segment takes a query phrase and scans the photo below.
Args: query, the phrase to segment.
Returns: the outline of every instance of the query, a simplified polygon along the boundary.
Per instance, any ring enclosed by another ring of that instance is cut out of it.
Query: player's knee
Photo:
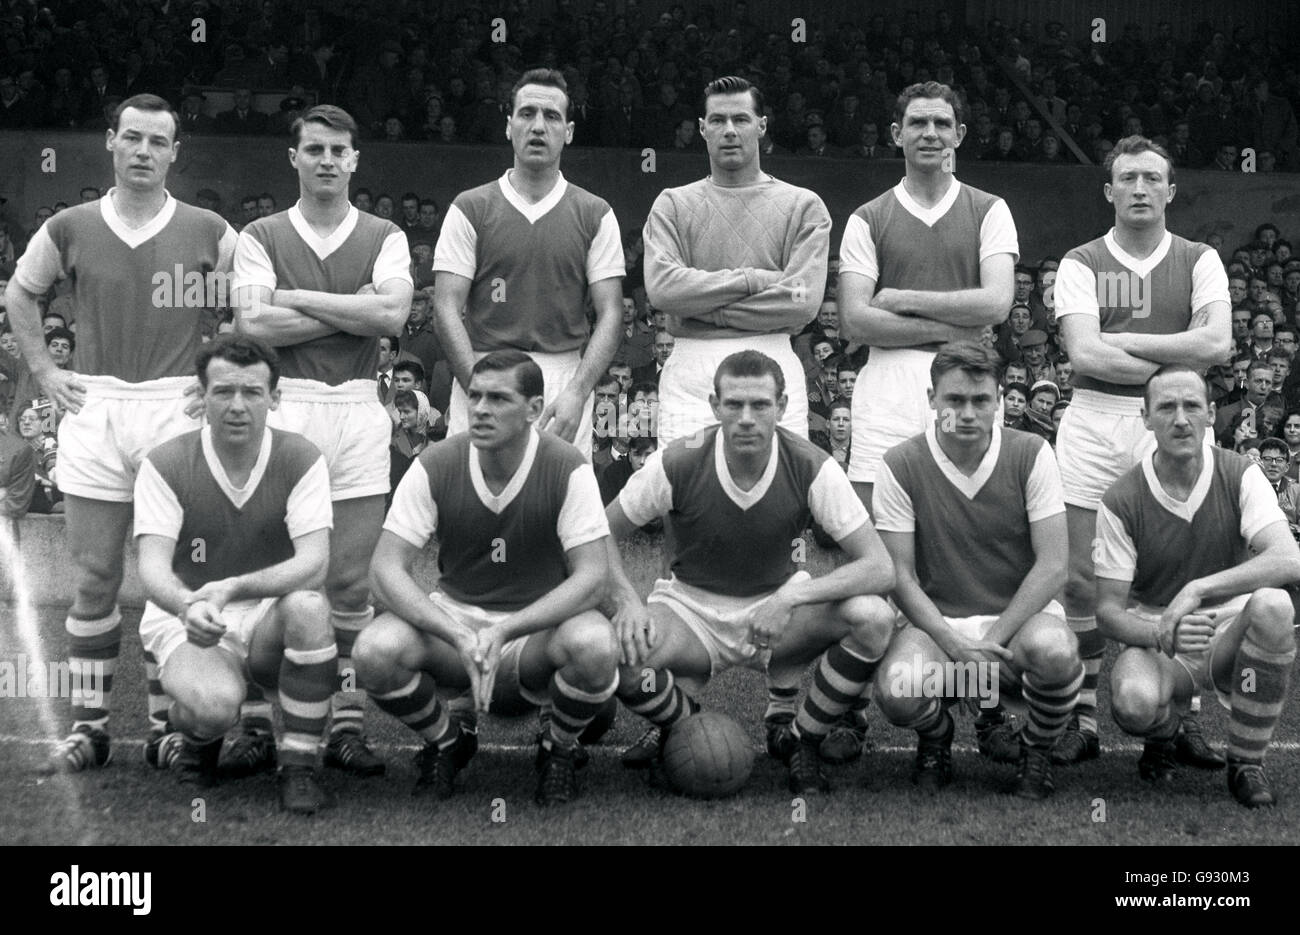
[[[913,662],[898,659],[886,661],[876,672],[873,697],[885,718],[892,724],[899,726],[912,723],[919,717],[929,700],[911,689],[920,682],[920,672],[915,672]]]
[[[388,690],[399,667],[403,649],[403,642],[398,631],[393,627],[372,624],[357,635],[351,658],[360,687],[372,691]]]
[[[1028,670],[1040,677],[1055,681],[1076,674],[1080,663],[1078,640],[1065,626],[1041,627],[1026,639],[1024,648]]]
[[[1113,680],[1111,698],[1113,714],[1116,721],[1126,732],[1141,736],[1148,732],[1157,722],[1161,706],[1157,686],[1144,679],[1131,677],[1122,677]]]
[[[875,596],[859,596],[845,600],[840,611],[849,622],[852,641],[870,658],[878,659],[887,651],[895,631],[895,615],[885,600]]]
[[[334,638],[330,624],[330,607],[323,594],[317,591],[294,591],[280,599],[279,608],[284,624],[284,640],[287,647],[299,649],[326,647]]]
[[[180,727],[200,737],[208,738],[221,736],[238,722],[241,704],[245,696],[245,687],[232,678],[212,681],[199,681],[190,685],[181,707]]]
[[[1286,652],[1295,649],[1294,622],[1295,610],[1289,594],[1278,588],[1263,588],[1252,594],[1249,604],[1251,639],[1272,652]]]
[[[619,666],[620,650],[612,625],[601,614],[589,613],[568,621],[562,626],[560,636],[562,655],[585,677],[606,685]]]

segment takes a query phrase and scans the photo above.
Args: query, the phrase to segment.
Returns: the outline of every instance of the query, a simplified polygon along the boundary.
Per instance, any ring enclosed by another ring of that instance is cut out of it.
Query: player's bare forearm
[[[10,279],[5,294],[9,322],[20,352],[33,375],[38,378],[44,373],[55,369],[55,363],[49,354],[45,343],[38,297],[19,284],[17,280]]]
[[[471,285],[471,279],[448,272],[438,272],[435,280],[434,317],[435,329],[455,378],[463,388],[468,388],[470,373],[475,362],[472,344],[462,318],[462,312],[466,304]]]
[[[1264,588],[1283,588],[1300,582],[1300,549],[1283,520],[1265,532],[1274,533],[1272,542],[1261,552],[1239,565],[1189,583],[1187,587],[1193,590],[1203,603],[1214,603]]]
[[[1102,342],[1128,354],[1160,365],[1178,363],[1206,369],[1224,361],[1232,346],[1230,330],[1205,326],[1182,333],[1168,334],[1104,333],[1100,335]]]
[[[507,640],[553,628],[585,611],[599,607],[606,597],[606,543],[601,539],[570,549],[566,555],[572,570],[569,576],[559,585],[529,605],[512,614],[500,625]]]
[[[454,645],[459,632],[454,622],[429,599],[427,590],[419,585],[413,574],[414,561],[421,551],[387,530],[381,533],[370,567],[370,585],[376,599],[391,612],[404,621],[420,630]]]
[[[873,526],[868,521],[839,539],[837,543],[851,560],[825,576],[785,584],[781,589],[795,606],[837,601],[860,595],[885,594],[894,588],[896,579],[893,560]]]
[[[1159,631],[1156,622],[1140,618],[1128,611],[1124,605],[1130,585],[1129,582],[1119,582],[1097,578],[1099,597],[1096,616],[1099,630],[1104,637],[1130,647],[1159,648],[1157,635]],[[1114,585],[1115,591],[1109,596],[1101,596],[1106,584]]]
[[[606,560],[608,572],[607,593],[600,606],[603,613],[612,618],[618,605],[630,602],[640,602],[640,597],[626,573],[618,546],[618,537],[611,528],[611,534],[606,540]]]
[[[255,337],[274,347],[292,346],[337,333],[337,329],[319,320],[290,308],[263,303],[255,306],[249,304],[236,309],[236,330],[240,333]]]
[[[1143,385],[1161,365],[1133,355],[1099,340],[1085,344],[1071,340],[1067,334],[1067,346],[1071,348],[1071,361],[1075,374],[1124,385]]]
[[[269,597],[281,597],[298,590],[320,590],[324,588],[329,561],[329,529],[322,529],[294,539],[295,554],[290,558],[269,567],[237,576],[229,581],[231,599],[259,599]]]
[[[952,631],[938,608],[922,589],[913,571],[900,568],[896,570],[896,583],[892,596],[899,609],[911,624],[932,638],[942,650],[947,646]]]
[[[937,291],[883,289],[872,300],[876,306],[899,314],[926,319],[944,324],[967,328],[974,328],[998,324],[1006,319],[1011,296],[1002,297],[1002,289],[995,287],[979,288],[943,292]]]
[[[868,345],[882,348],[911,347],[922,344],[941,343],[973,336],[960,329],[948,324],[924,318],[907,316],[869,306],[841,311],[841,322],[848,321],[851,333]]]
[[[1039,556],[1031,568],[1007,607],[987,634],[986,639],[1006,646],[1032,616],[1042,611],[1063,589],[1068,577],[1067,562],[1064,557]]]
[[[172,616],[184,617],[187,602],[192,592],[174,573],[172,566],[176,540],[157,535],[143,535],[138,538],[138,570],[145,595],[147,599]]]
[[[385,336],[399,333],[405,324],[409,313],[413,285],[402,280],[393,279],[385,283],[374,293],[346,295],[309,290],[294,290],[276,289],[271,303],[291,308],[310,316],[340,331],[363,336]]]
[[[585,398],[593,391],[596,381],[606,372],[620,345],[622,337],[622,278],[614,277],[591,284],[590,290],[597,317],[595,326],[582,359],[569,385],[579,395]]]

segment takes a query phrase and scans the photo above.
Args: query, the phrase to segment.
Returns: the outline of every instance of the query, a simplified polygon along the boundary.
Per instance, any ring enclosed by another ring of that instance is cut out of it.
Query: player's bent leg
[[[1143,648],[1130,647],[1119,654],[1111,674],[1111,701],[1114,720],[1126,733],[1145,738],[1144,750],[1138,764],[1140,777],[1155,784],[1169,784],[1176,775],[1174,740],[1179,725],[1178,702],[1191,696],[1191,679],[1181,665],[1160,653]]]
[[[278,685],[284,732],[278,742],[279,782],[282,809],[297,814],[311,814],[326,806],[330,799],[315,779],[319,752],[323,742],[337,671],[337,655],[327,599],[317,591],[295,591],[277,600],[273,612],[255,628],[250,649],[250,666],[256,674],[278,658],[278,673],[273,682]]]
[[[72,733],[56,747],[49,764],[49,769],[71,772],[108,765],[111,755],[108,727],[112,690],[121,641],[121,615],[116,603],[123,576],[124,546],[132,515],[132,503],[95,500],[69,494],[65,498],[67,542],[73,569],[75,595],[65,623],[68,665],[72,678],[81,690],[72,693],[70,704]]]
[[[1238,802],[1249,808],[1275,805],[1275,796],[1263,767],[1264,757],[1287,699],[1291,672],[1296,657],[1295,610],[1288,594],[1280,589],[1266,588],[1255,592],[1238,618],[1217,635],[1211,654],[1211,672],[1215,686],[1231,697],[1228,755],[1228,787]]]
[[[456,773],[465,765],[457,760],[460,731],[436,693],[440,683],[460,690],[469,686],[469,678],[453,645],[420,630],[390,612],[375,619],[358,637],[354,647],[353,661],[359,685],[365,689],[378,707],[410,728],[422,738],[425,747],[415,756],[419,775],[413,794],[432,792],[436,798],[445,799],[454,794]]]
[[[667,732],[677,723],[699,710],[699,706],[678,683],[679,677],[706,681],[712,674],[712,660],[707,648],[675,611],[663,603],[652,602],[647,605],[658,637],[649,657],[636,666],[620,666],[617,696],[630,711],[647,719],[651,725],[639,740],[622,754],[621,761],[627,769],[649,769],[660,759]]]
[[[219,754],[224,733],[238,721],[240,704],[244,696],[244,676],[239,662],[232,653],[220,646],[201,648],[189,642],[178,644],[165,661],[161,672],[163,688],[173,700],[169,720],[183,738],[181,749],[173,765],[183,782],[210,785],[216,781]]]
[[[921,790],[934,795],[952,780],[951,749],[955,726],[941,696],[927,696],[925,675],[936,665],[941,666],[950,661],[930,636],[910,625],[896,634],[875,675],[875,699],[883,714],[894,725],[914,730],[918,733],[918,750],[912,778]]]
[[[878,596],[856,596],[831,605],[817,605],[799,610],[773,653],[774,658],[804,662],[817,658],[812,684],[796,716],[793,729],[794,744],[787,754],[788,783],[792,793],[801,794],[830,790],[821,762],[821,747],[831,730],[865,693],[895,634],[896,612]]]
[[[1021,689],[1028,711],[1027,723],[1021,732],[1021,749],[1015,793],[1024,798],[1044,799],[1055,791],[1050,753],[1057,740],[1065,730],[1073,714],[1084,677],[1084,670],[1079,656],[1077,639],[1061,618],[1052,614],[1040,613],[1030,618],[1011,641],[1012,665],[1020,674]]]
[[[550,716],[545,730],[539,738],[537,764],[539,779],[535,800],[541,806],[567,803],[578,795],[577,777],[579,736],[613,696],[618,683],[619,647],[612,625],[600,612],[590,610],[565,621],[552,631],[529,638],[521,650],[519,661],[519,683],[534,693],[543,689],[549,697]]]
[[[332,721],[325,763],[360,776],[377,776],[385,773],[384,763],[370,749],[363,736],[364,692],[357,688],[352,653],[356,638],[373,620],[368,577],[369,564],[382,529],[384,496],[376,495],[334,501],[334,519],[327,587],[338,658],[337,690],[332,700]]]
[[[1068,624],[1078,640],[1079,652],[1084,669],[1084,677],[1072,719],[1058,740],[1051,757],[1054,763],[1063,765],[1096,758],[1100,751],[1097,717],[1097,688],[1106,642],[1097,626],[1095,574],[1092,554],[1096,523],[1096,509],[1066,503],[1069,556],[1068,576],[1064,594],[1064,602]]]

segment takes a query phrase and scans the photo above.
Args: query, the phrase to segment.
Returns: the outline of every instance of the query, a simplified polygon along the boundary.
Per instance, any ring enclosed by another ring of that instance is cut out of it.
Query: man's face
[[[748,91],[734,93],[711,95],[706,101],[706,115],[700,120],[700,132],[705,142],[712,169],[721,172],[739,172],[755,164],[759,157],[759,141],[766,131],[768,119],[756,113],[752,94]]]
[[[1268,288],[1266,280],[1256,279],[1252,279],[1249,288],[1249,296],[1251,301],[1259,305],[1263,305],[1266,300]]]
[[[390,339],[386,337],[381,337],[379,341],[379,370],[388,370],[396,361],[397,355],[392,348],[392,343]]]
[[[629,414],[635,416],[639,414],[644,410],[658,411],[659,400],[657,391],[638,391],[629,404]]]
[[[822,126],[815,125],[807,129],[807,136],[809,148],[814,151],[818,150],[825,144],[826,138],[826,134]]]
[[[1273,321],[1271,317],[1264,314],[1255,316],[1253,321],[1252,333],[1254,338],[1260,341],[1268,341],[1272,339],[1273,333]]]
[[[1246,378],[1249,367],[1249,360],[1234,360],[1232,364],[1232,370],[1234,385],[1238,387],[1245,387],[1246,383]]]
[[[1231,304],[1234,308],[1239,307],[1246,299],[1248,295],[1248,288],[1245,279],[1234,277],[1229,279],[1229,292]],[[1234,322],[1237,320],[1234,314]]]
[[[354,201],[354,205],[360,212],[369,213],[372,211],[373,201],[370,194],[363,192],[357,194]]]
[[[1030,370],[1040,367],[1045,363],[1045,354],[1043,345],[1024,346],[1021,350],[1023,358]]]
[[[42,323],[43,333],[47,334],[56,328],[62,327],[66,327],[66,324],[60,316],[48,315],[43,318]]]
[[[965,135],[966,126],[957,124],[953,107],[941,98],[916,98],[909,102],[900,124],[895,123],[891,127],[895,144],[901,148],[908,166],[924,171],[935,172],[952,165],[950,155],[960,144]]]
[[[1005,392],[1003,403],[1005,417],[1009,419],[1017,418],[1022,415],[1027,405],[1027,401],[1024,394],[1018,389],[1012,389]]]
[[[1281,331],[1276,333],[1274,340],[1275,347],[1279,348],[1286,352],[1291,359],[1294,359],[1297,348],[1297,342],[1296,335],[1291,330]]]
[[[261,360],[251,365],[244,366],[215,357],[208,364],[206,373],[207,384],[203,397],[207,423],[212,429],[214,440],[229,446],[242,446],[260,444],[269,412],[278,406],[280,393],[270,389],[270,367]]]
[[[1031,321],[1031,315],[1028,308],[1022,306],[1012,307],[1009,318],[1013,333],[1018,336],[1026,333],[1029,329]]]
[[[936,414],[937,430],[961,445],[984,446],[990,443],[994,424],[998,416],[998,388],[994,376],[976,377],[957,369],[941,375],[936,386],[927,391],[930,405]],[[1021,410],[1024,402],[1021,396]]]
[[[1293,414],[1287,416],[1283,424],[1282,431],[1283,438],[1290,448],[1300,448],[1300,414]]]
[[[411,255],[413,264],[417,267],[423,269],[427,269],[432,259],[432,249],[431,245],[425,242],[418,242],[411,247]]]
[[[654,452],[654,448],[645,449],[645,448],[638,447],[630,450],[628,456],[629,462],[633,472],[641,470],[644,466],[650,455]]]
[[[854,387],[856,381],[857,373],[851,370],[845,370],[839,372],[837,376],[837,387],[839,395],[843,398],[851,400]]]
[[[1032,408],[1039,413],[1049,416],[1056,401],[1053,394],[1047,391],[1043,391],[1033,395],[1032,404]]]
[[[1286,359],[1270,357],[1269,364],[1273,376],[1272,389],[1280,391],[1290,371],[1290,360]]]
[[[105,147],[113,154],[114,173],[118,185],[140,191],[158,191],[164,188],[168,171],[177,156],[179,145],[175,140],[175,128],[170,112],[164,111],[140,110],[129,106],[120,116],[117,130],[108,130]]]
[[[598,426],[602,420],[609,420],[616,409],[621,388],[619,382],[615,381],[610,383],[597,386],[594,393],[593,422]]]
[[[415,293],[408,316],[408,326],[413,330],[420,330],[429,319],[430,301],[423,293]]]
[[[719,382],[720,395],[710,395],[710,402],[715,418],[720,422],[726,452],[744,455],[758,455],[769,451],[776,427],[785,412],[787,400],[785,395],[777,396],[775,380],[770,374],[755,377],[739,377],[724,375]]]
[[[241,205],[244,223],[246,224],[254,220],[259,216],[257,198],[244,200]]]
[[[62,337],[58,337],[51,340],[47,345],[49,353],[58,368],[62,368],[66,367],[72,355],[72,349],[71,342],[66,338]]]
[[[1056,381],[1059,388],[1064,391],[1069,390],[1072,385],[1073,366],[1069,361],[1062,361],[1056,365],[1057,380]]]
[[[1106,199],[1114,205],[1117,219],[1128,226],[1143,228],[1156,225],[1163,225],[1166,206],[1174,197],[1177,187],[1168,181],[1168,167],[1165,159],[1153,151],[1118,156],[1112,166],[1112,180],[1104,185]]]
[[[630,324],[636,319],[636,307],[635,300],[629,296],[622,298],[623,322],[626,326]]]
[[[630,366],[623,364],[614,364],[609,367],[609,372],[617,378],[620,384],[621,392],[625,393],[630,390],[632,383],[632,375]]]
[[[835,441],[841,443],[849,441],[851,433],[851,411],[844,407],[837,407],[831,411],[828,421],[829,436]]]
[[[307,122],[302,125],[298,146],[290,149],[290,163],[297,169],[301,187],[304,193],[319,198],[340,197],[346,200],[350,180],[358,164],[359,152],[352,147],[350,133],[314,122]],[[259,198],[259,212],[262,206]]]
[[[1034,278],[1030,273],[1024,272],[1017,272],[1015,275],[1015,301],[1019,303],[1027,303],[1034,287]]]
[[[415,377],[411,371],[407,370],[395,371],[393,377],[393,385],[396,391],[405,390],[409,390],[413,391],[417,389]]]
[[[1289,462],[1289,458],[1286,452],[1282,452],[1270,447],[1270,449],[1260,454],[1260,463],[1265,475],[1271,483],[1276,484],[1286,472]]]
[[[1028,377],[1028,368],[1019,363],[1010,364],[1005,368],[1004,381],[1004,385],[1017,382],[1024,383]]]
[[[1294,295],[1300,292],[1300,270],[1293,270],[1284,274],[1283,279],[1283,285],[1286,291]]]
[[[14,335],[10,332],[5,332],[0,335],[0,350],[2,350],[10,356],[16,359],[19,355],[17,343]]]
[[[1211,408],[1206,399],[1206,391],[1201,378],[1191,373],[1177,372],[1154,379],[1148,386],[1149,403],[1144,403],[1143,414],[1145,425],[1155,436],[1159,452],[1169,457],[1182,458],[1194,456],[1204,442],[1205,431],[1212,421]]]
[[[428,230],[432,230],[436,227],[439,214],[437,208],[432,205],[424,205],[419,207],[419,223],[421,227]]]
[[[270,217],[275,211],[275,203],[273,198],[267,197],[259,197],[257,201],[257,217]],[[346,184],[343,189],[346,193]]]
[[[479,450],[497,450],[518,440],[540,416],[543,408],[543,397],[526,397],[518,388],[516,370],[481,372],[473,375],[467,392],[471,442]]]
[[[417,222],[419,214],[419,204],[418,199],[412,198],[403,198],[401,204],[403,215],[406,220],[412,223]]]
[[[833,348],[829,341],[821,340],[814,343],[811,348],[814,359],[820,364],[825,362],[833,353]]]
[[[390,197],[384,196],[376,199],[375,206],[375,215],[384,219],[391,219],[393,211],[393,203]]]
[[[565,145],[571,142],[574,125],[566,120],[568,103],[565,93],[558,88],[540,85],[524,85],[515,95],[514,109],[507,121],[507,136],[514,150],[516,166],[542,170],[558,165]]]
[[[1251,312],[1247,309],[1241,309],[1233,313],[1232,320],[1233,336],[1235,341],[1242,342],[1250,335],[1250,327]]]
[[[838,331],[839,320],[838,313],[838,308],[836,302],[826,301],[820,307],[818,313],[818,323],[824,332],[831,332]]]
[[[1256,406],[1260,405],[1271,391],[1273,382],[1272,369],[1265,367],[1252,367],[1247,371],[1246,395],[1249,401]]]
[[[675,342],[674,336],[667,332],[661,332],[655,335],[654,344],[654,353],[656,361],[661,365],[665,364],[672,353]]]

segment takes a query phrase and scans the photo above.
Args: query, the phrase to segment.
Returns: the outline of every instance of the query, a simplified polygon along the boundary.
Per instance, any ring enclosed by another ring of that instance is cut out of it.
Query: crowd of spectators
[[[788,23],[759,25],[743,0],[678,4],[654,17],[636,0],[559,0],[546,12],[522,0],[497,4],[347,4],[325,8],[305,0],[67,3],[39,7],[25,0],[0,0],[0,128],[45,127],[103,129],[115,103],[146,90],[175,102],[187,133],[282,134],[310,102],[338,103],[351,111],[370,139],[504,144],[503,119],[511,85],[526,67],[540,63],[563,71],[571,89],[576,145],[703,150],[695,123],[698,90],[719,74],[740,74],[763,88],[769,102],[770,132],[762,151],[817,157],[886,158],[895,155],[889,130],[893,100],[902,86],[933,79],[953,86],[965,101],[969,131],[960,149],[972,159],[1048,163],[1076,161],[1068,136],[1087,159],[1097,161],[1121,137],[1141,133],[1167,146],[1178,167],[1238,168],[1249,147],[1256,171],[1300,171],[1295,111],[1300,104],[1300,67],[1282,30],[1262,35],[1201,21],[1181,41],[1167,20],[1147,36],[1137,23],[1113,24],[1104,43],[1045,18],[967,26],[943,10],[892,17],[876,13],[834,25],[811,22],[803,41],[795,41]],[[202,41],[195,41],[195,20],[202,21]]]

